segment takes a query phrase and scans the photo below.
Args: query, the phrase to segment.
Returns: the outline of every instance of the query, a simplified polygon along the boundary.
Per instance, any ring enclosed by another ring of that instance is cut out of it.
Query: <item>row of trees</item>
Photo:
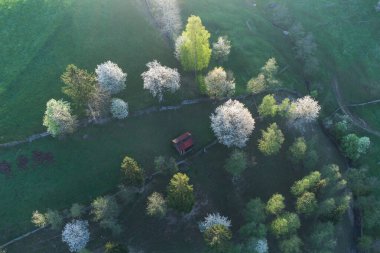
[[[211,127],[220,143],[224,144],[228,147],[236,147],[241,148],[245,146],[254,129],[255,122],[249,110],[241,103],[235,100],[229,100],[222,105],[216,108],[215,112],[210,116],[211,122]],[[288,115],[293,122],[309,123],[317,119],[321,108],[315,100],[308,96],[298,99],[294,102],[291,103],[289,99],[283,100],[281,104],[277,105],[273,95],[268,95],[263,98],[263,101],[259,107],[259,112],[262,117],[270,116],[274,116],[278,113],[284,115]],[[276,123],[272,123],[266,130],[262,130],[262,137],[259,141],[259,148],[265,155],[269,155],[278,153],[284,140],[283,134]]]
[[[120,92],[126,88],[126,79],[127,75],[114,63],[108,61],[97,66],[95,70],[95,74],[89,73],[85,70],[80,69],[72,64],[68,65],[61,78],[64,84],[62,92],[72,100],[73,109],[70,103],[65,101],[52,99],[48,101],[43,121],[43,125],[47,127],[47,130],[53,137],[60,136],[74,132],[78,124],[78,115],[81,116],[85,115],[95,121],[110,111],[115,118],[121,119],[128,116],[128,104],[120,99],[113,99],[111,104],[111,96]]]
[[[108,61],[96,67],[95,74],[89,73],[85,70],[80,69],[74,65],[68,65],[61,78],[65,85],[61,90],[72,100],[71,104],[65,101],[52,99],[48,101],[43,121],[43,125],[47,127],[47,130],[53,137],[60,136],[74,132],[78,125],[78,117],[87,116],[92,120],[96,121],[110,112],[115,119],[124,119],[129,115],[128,103],[119,98],[115,98],[111,99],[111,96],[119,93],[125,89],[127,75],[114,63]],[[150,90],[148,91],[161,102],[165,92],[174,92],[180,88],[180,76],[177,70],[162,66],[158,61],[152,61],[147,64],[148,70],[141,75],[144,81],[144,89]]]

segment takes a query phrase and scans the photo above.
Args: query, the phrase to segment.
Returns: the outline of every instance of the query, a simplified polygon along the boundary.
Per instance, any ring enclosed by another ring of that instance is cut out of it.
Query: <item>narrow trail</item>
[[[182,100],[179,104],[175,105],[161,106],[153,106],[143,109],[138,110],[131,112],[129,117],[126,119],[136,117],[147,115],[158,112],[169,111],[174,110],[178,110],[186,106],[197,104],[205,103],[214,101],[213,99],[206,97],[201,97],[199,98]],[[48,132],[44,132],[42,133],[34,134],[22,140],[18,140],[5,143],[0,143],[0,148],[8,148],[35,141],[44,138],[51,136]],[[282,92],[296,97],[300,97],[302,96],[299,92],[285,88],[277,88],[275,89],[267,90],[257,94],[253,94],[243,95],[231,97],[231,99],[246,99],[252,96],[260,95],[260,94],[268,92],[269,93],[277,93]],[[96,122],[90,122],[86,120],[82,121],[79,125],[80,129],[92,124],[105,124],[114,120],[110,117],[106,117],[101,119]],[[224,101],[230,98],[225,98],[219,101]]]
[[[338,82],[336,78],[334,78],[331,83],[333,89],[334,95],[336,99],[340,109],[341,109],[343,113],[347,115],[353,124],[361,129],[378,137],[380,137],[380,131],[378,131],[369,126],[364,120],[352,114],[345,104],[343,102],[342,96],[340,91]],[[377,102],[375,101],[359,104],[357,105],[363,105]]]

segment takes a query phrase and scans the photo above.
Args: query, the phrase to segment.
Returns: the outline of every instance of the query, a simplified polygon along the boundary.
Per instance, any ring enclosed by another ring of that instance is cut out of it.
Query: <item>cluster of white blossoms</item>
[[[125,89],[126,85],[126,80],[127,74],[123,72],[121,68],[116,64],[110,61],[101,64],[96,67],[95,71],[97,80],[100,86],[103,90],[107,91],[111,94],[115,94]]]
[[[71,222],[66,224],[63,230],[62,235],[62,241],[66,243],[67,243],[70,252],[77,252],[83,249],[87,244],[89,240],[90,235],[88,227],[88,222],[86,221],[79,220],[75,220]]]
[[[218,213],[212,213],[214,214],[209,214],[203,219],[205,220],[199,223],[199,228],[202,233],[206,231],[208,229],[216,225],[222,225],[226,227],[227,228],[231,227],[231,221],[226,217],[222,216]]]
[[[217,98],[228,97],[232,96],[235,92],[235,84],[234,80],[228,80],[226,71],[221,67],[217,67],[210,71],[205,78],[205,82],[207,94],[212,98]]]
[[[258,253],[267,253],[268,251],[268,244],[266,239],[261,239],[259,240],[258,240],[256,244],[255,249]]]
[[[117,119],[125,119],[128,115],[128,103],[123,100],[118,98],[113,98],[111,104],[111,110],[110,110],[113,117]]]
[[[149,0],[152,8],[152,13],[159,26],[161,31],[169,36],[173,39],[177,37],[180,32],[182,25],[180,14],[180,10],[178,6],[177,0]]]
[[[173,93],[180,88],[180,75],[176,69],[172,69],[168,67],[162,65],[155,60],[146,64],[149,69],[141,75],[143,79],[144,83],[144,88],[150,91],[153,96],[158,98],[160,102],[163,100],[163,95],[165,91],[169,91]]]
[[[318,118],[321,107],[316,100],[315,100],[309,96],[305,96],[305,97],[297,99],[294,103],[293,101],[290,111],[290,118],[295,121],[296,120],[301,120],[307,123],[314,121]]]
[[[216,43],[213,43],[213,47],[212,51],[213,55],[216,59],[221,59],[225,58],[230,54],[231,46],[231,42],[225,37],[218,37],[218,39]]]
[[[216,108],[215,112],[210,116],[211,120],[211,127],[219,141],[221,143],[229,147],[235,146],[241,148],[245,146],[248,139],[254,129],[255,125],[255,121],[252,117],[250,112],[243,104],[238,101],[230,99],[222,105]]]

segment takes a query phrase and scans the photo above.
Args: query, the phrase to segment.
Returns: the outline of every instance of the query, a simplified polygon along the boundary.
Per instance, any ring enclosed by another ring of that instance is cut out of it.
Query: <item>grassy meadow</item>
[[[143,88],[140,75],[145,69],[145,64],[154,59],[182,71],[173,54],[172,46],[155,28],[142,3],[136,0],[88,0],[72,1],[34,0],[0,0],[0,78],[0,143],[15,140],[44,131],[42,119],[46,103],[50,98],[65,98],[61,91],[60,76],[69,63],[93,71],[97,65],[107,60],[115,61],[127,74],[127,89],[119,96],[129,102],[130,111],[158,104]],[[179,158],[170,145],[170,140],[185,131],[191,131],[196,138],[197,148],[212,141],[214,137],[209,126],[209,115],[216,108],[217,103],[205,103],[186,107],[177,111],[161,112],[98,126],[89,126],[62,140],[48,138],[12,148],[0,150],[0,161],[6,160],[12,163],[12,175],[8,177],[0,175],[0,243],[32,229],[30,218],[33,210],[64,209],[76,202],[89,203],[94,197],[114,191],[120,180],[119,168],[122,158],[128,154],[141,163],[148,175],[153,171],[153,158],[158,155],[170,155]],[[337,108],[330,84],[333,77],[338,78],[344,99],[348,103],[362,102],[380,97],[379,83],[380,77],[379,14],[374,11],[373,4],[358,0],[350,0],[345,4],[338,0],[284,0],[292,16],[303,24],[306,30],[314,33],[317,42],[320,71],[311,81],[312,88],[318,89],[324,116]],[[265,0],[178,0],[183,22],[190,14],[198,15],[212,35],[212,43],[220,36],[227,35],[233,46],[229,59],[223,66],[233,72],[237,83],[237,94],[243,94],[248,80],[257,74],[268,58],[276,57],[281,71],[280,77],[284,86],[307,94],[301,63],[296,60],[288,37],[268,20]],[[262,156],[257,149],[257,140],[260,136],[260,130],[271,122],[259,121],[247,149],[250,158],[255,157],[256,164],[245,172],[241,199],[237,199],[229,176],[222,167],[229,150],[218,144],[191,165],[189,175],[197,193],[210,199],[210,207],[232,218],[238,228],[242,222],[242,213],[237,211],[249,198],[260,197],[265,200],[274,192],[282,192],[292,202],[289,192],[290,185],[308,172],[292,167],[287,159],[285,151],[271,159]],[[144,205],[139,203],[123,220],[127,228],[125,236],[131,244],[142,245],[150,252],[202,252],[200,233],[184,235],[184,231],[168,231],[161,233],[160,223],[147,218],[143,211]],[[317,126],[308,136],[317,140],[316,148],[320,158],[315,169],[332,162],[342,165],[343,161],[335,148]],[[40,237],[36,240],[18,243],[9,248],[9,253],[25,251],[32,253],[65,252],[55,238],[43,247],[38,244]],[[169,96],[165,104],[175,104],[182,99],[200,96],[191,73],[183,73],[183,86],[177,95]],[[31,162],[26,170],[17,169],[17,156],[24,155],[30,157],[33,151],[52,152],[55,162],[39,165]],[[380,129],[378,117],[379,105],[351,109],[375,128]],[[370,135],[374,144],[367,161],[374,174],[379,173],[378,158],[380,140]],[[283,151],[299,134],[281,123],[281,128],[287,132]],[[339,249],[342,253],[350,246],[345,244],[352,231],[345,231],[340,234]],[[168,178],[159,178],[156,187],[164,192]],[[252,101],[248,105],[257,117]],[[169,238],[179,238],[168,243]],[[217,64],[212,61],[210,69]]]

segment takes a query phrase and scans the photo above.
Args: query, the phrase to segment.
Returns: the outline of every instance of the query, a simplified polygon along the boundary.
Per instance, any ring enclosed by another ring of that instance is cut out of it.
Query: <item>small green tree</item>
[[[282,253],[301,253],[302,251],[301,249],[302,243],[301,239],[296,235],[293,235],[288,238],[281,241],[280,240],[279,247]]]
[[[192,209],[194,202],[193,186],[189,184],[189,178],[186,174],[178,173],[174,175],[170,181],[168,188],[168,196],[167,198],[169,207],[177,210],[181,212],[188,212]]]
[[[277,193],[273,195],[272,196],[268,201],[266,207],[266,211],[270,214],[274,215],[278,215],[282,212],[285,207],[285,203],[284,202],[285,198],[280,194]]]
[[[148,215],[151,216],[161,217],[165,216],[167,209],[166,202],[162,195],[162,194],[155,192],[148,197],[147,201],[147,205],[146,210]]]
[[[247,88],[248,92],[250,92],[254,94],[257,94],[263,91],[267,88],[267,84],[265,78],[265,76],[261,73],[255,78],[250,79],[248,83],[247,84]]]
[[[291,193],[295,196],[300,196],[306,192],[314,192],[318,190],[318,189],[326,184],[326,180],[321,179],[321,173],[317,171],[314,171],[300,180],[296,181],[291,188]]]
[[[112,196],[105,196],[103,197],[99,197],[94,200],[91,205],[92,210],[91,211],[94,217],[94,221],[96,221],[107,220],[116,218],[119,214],[120,210],[115,198]]]
[[[290,158],[293,162],[297,163],[303,160],[305,157],[307,149],[307,145],[304,138],[302,137],[300,137],[296,139],[290,147],[289,150],[290,154]]]
[[[265,208],[266,207],[264,203],[258,198],[254,199],[252,199],[248,202],[244,211],[244,216],[246,223],[241,227],[240,232],[243,235],[249,238],[253,237],[258,238],[263,238],[266,236],[267,230],[265,224],[266,215]]]
[[[47,221],[45,215],[42,213],[41,213],[37,210],[33,212],[32,216],[31,221],[35,226],[40,227],[45,227],[47,225]]]
[[[283,117],[289,117],[289,113],[292,109],[294,106],[290,101],[289,97],[282,100],[282,101],[278,106],[278,114]]]
[[[318,207],[316,198],[314,193],[309,192],[305,192],[304,194],[297,198],[296,205],[296,209],[299,214],[303,214],[308,215],[312,214],[317,208]]]
[[[225,166],[226,171],[233,175],[234,178],[238,177],[246,170],[247,166],[247,156],[245,152],[237,149],[234,149],[231,154],[227,160]]]
[[[329,222],[325,223],[317,223],[312,230],[312,232],[309,237],[308,242],[307,249],[308,247],[308,252],[326,252],[331,253],[335,252],[335,247],[336,249],[337,242],[335,234],[335,229],[333,224]]]
[[[232,239],[232,234],[228,227],[218,224],[213,226],[212,226],[205,231],[204,233],[204,237],[206,244],[217,252],[226,252],[226,251],[228,247],[228,242]]]
[[[358,153],[359,143],[359,137],[355,134],[349,134],[344,137],[343,137],[341,145],[343,150],[343,151],[348,158],[352,160],[357,160],[360,156],[359,151]]]
[[[197,71],[204,69],[208,67],[211,55],[211,51],[209,40],[210,34],[203,25],[200,17],[194,16],[189,16],[185,31],[182,34],[177,40],[182,42],[178,43],[179,58],[183,67],[187,72],[192,70]]]
[[[70,216],[73,218],[78,218],[82,216],[84,212],[84,206],[80,204],[75,203],[71,206],[70,211]]]
[[[263,117],[275,117],[278,111],[278,106],[275,99],[273,94],[269,94],[271,95],[266,95],[263,99],[261,104],[259,106],[258,111],[260,116]]]
[[[371,252],[371,250],[373,246],[374,241],[372,237],[367,235],[363,235],[359,238],[358,242],[358,246],[359,248],[362,252]]]
[[[171,175],[177,172],[178,172],[178,168],[177,163],[175,159],[171,157],[170,157],[159,156],[154,159],[154,163],[156,171],[162,172],[162,173]]]
[[[269,87],[272,88],[277,86],[281,84],[280,83],[276,78],[276,77],[278,73],[278,67],[277,62],[275,58],[270,58],[261,69],[261,72],[265,77]]]
[[[107,242],[104,247],[105,249],[105,253],[129,253],[129,252],[128,248],[123,246],[122,244],[118,243],[111,242]]]
[[[294,213],[284,213],[276,218],[270,225],[271,230],[274,235],[278,238],[284,236],[292,234],[295,234],[296,232],[299,228],[301,224],[298,215]]]
[[[62,89],[63,93],[64,93],[72,99],[74,107],[82,112],[93,97],[93,93],[96,92],[96,87],[97,83],[95,75],[91,74],[84,70],[77,68],[75,65],[71,64],[67,66],[67,67],[64,73],[62,74],[61,79],[65,85]]]
[[[45,214],[46,219],[47,223],[48,224],[52,226],[50,227],[54,230],[59,230],[61,227],[63,223],[63,218],[61,214],[56,210],[54,210],[48,209],[48,210]]]
[[[72,113],[70,103],[60,100],[50,99],[46,105],[46,109],[45,114],[43,120],[43,125],[47,127],[47,132],[51,134],[54,137],[60,136],[74,132],[77,126],[77,122],[76,118]]]
[[[142,169],[139,167],[137,163],[133,158],[126,156],[123,160],[121,166],[121,170],[123,178],[123,180],[126,185],[133,186],[141,186],[143,182],[144,178],[144,174]]]
[[[285,139],[284,136],[282,132],[278,127],[276,123],[272,123],[265,131],[262,131],[262,137],[259,141],[259,145],[258,146],[260,151],[265,155],[272,155],[278,153]]]
[[[363,137],[359,138],[356,134],[349,134],[342,138],[341,146],[343,151],[348,158],[354,161],[360,158],[361,155],[366,153],[368,151],[370,144],[370,139],[367,137]]]

